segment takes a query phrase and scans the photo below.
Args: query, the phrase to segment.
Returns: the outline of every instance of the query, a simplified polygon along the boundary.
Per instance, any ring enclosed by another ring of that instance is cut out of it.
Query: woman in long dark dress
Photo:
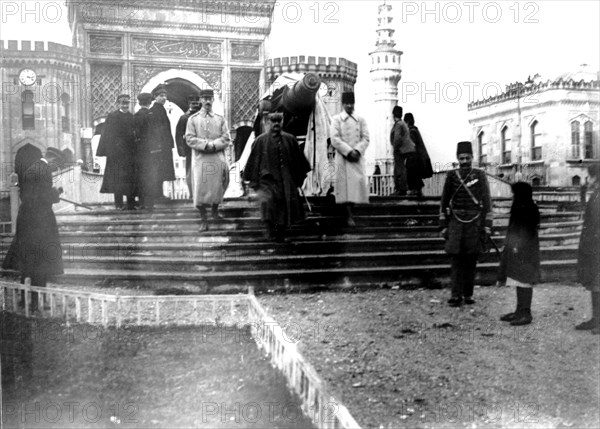
[[[52,187],[52,176],[50,167],[39,149],[33,146],[28,146],[19,151],[15,159],[15,171],[18,177],[21,203],[19,207],[15,236],[3,263],[3,268],[20,271],[22,284],[26,278],[31,278],[31,285],[44,287],[51,276],[63,273],[62,252],[55,215],[52,209],[52,204],[59,201],[60,190]],[[36,307],[37,295],[33,294],[32,309]]]
[[[517,301],[516,310],[501,317],[500,320],[509,322],[513,325],[526,325],[532,322],[531,306],[533,286],[540,281],[540,261],[538,229],[540,222],[540,215],[539,210],[532,197],[532,188],[528,183],[522,182],[512,184],[513,202],[511,209],[508,229],[501,261],[498,280],[516,288]]]

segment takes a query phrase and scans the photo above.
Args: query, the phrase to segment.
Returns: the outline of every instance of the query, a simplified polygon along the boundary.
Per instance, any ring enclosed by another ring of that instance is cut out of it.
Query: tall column
[[[392,25],[393,19],[391,12],[392,6],[384,2],[379,8],[376,49],[369,54],[371,58],[371,78],[374,83],[374,101],[375,119],[370,130],[371,136],[371,155],[376,163],[379,163],[383,174],[391,174],[393,167],[393,156],[389,138],[390,133],[393,123],[392,108],[397,105],[398,97],[398,84],[401,78],[401,68],[400,63],[402,52],[394,48],[396,44],[393,37],[395,30]]]

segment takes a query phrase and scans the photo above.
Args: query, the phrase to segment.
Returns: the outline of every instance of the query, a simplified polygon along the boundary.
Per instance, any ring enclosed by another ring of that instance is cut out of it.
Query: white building
[[[470,103],[468,107],[475,161],[490,172],[510,181],[523,180],[535,185],[556,186],[576,186],[585,182],[587,175],[587,165],[600,160],[599,134],[600,114],[600,73],[583,64],[579,71],[563,74],[553,79],[543,79],[537,75],[526,82],[508,85],[503,93],[487,99]]]

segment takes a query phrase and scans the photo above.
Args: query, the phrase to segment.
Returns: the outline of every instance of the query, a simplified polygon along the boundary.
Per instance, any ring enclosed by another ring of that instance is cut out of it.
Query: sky
[[[600,1],[586,1],[413,1],[387,0],[393,9],[396,48],[402,51],[402,76],[399,86],[399,102],[406,112],[412,112],[421,131],[433,162],[445,163],[453,161],[456,142],[471,138],[471,133],[467,118],[467,103],[495,94],[509,83],[526,80],[528,76],[538,73],[545,79],[578,69],[581,64],[589,64],[592,70],[600,70]],[[354,1],[278,0],[273,15],[272,31],[268,43],[270,57],[305,55],[343,57],[358,64],[358,77],[355,88],[357,112],[373,124],[373,88],[369,73],[370,63],[369,54],[375,47],[378,7],[383,1]],[[71,39],[63,1],[27,1],[28,8],[35,12],[24,15],[10,12],[21,7],[22,1],[0,0],[0,39],[46,40],[69,45]]]

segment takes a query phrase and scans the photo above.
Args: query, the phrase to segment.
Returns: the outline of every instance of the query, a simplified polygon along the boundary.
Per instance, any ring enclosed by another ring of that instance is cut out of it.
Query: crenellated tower
[[[402,51],[395,49],[396,43],[394,39],[395,30],[393,27],[392,6],[384,2],[378,9],[378,17],[377,38],[375,50],[370,53],[371,61],[370,77],[374,83],[374,99],[375,119],[371,126],[371,142],[370,151],[375,162],[380,164],[383,174],[391,174],[393,167],[393,154],[389,139],[390,130],[393,124],[392,110],[398,100],[398,84],[401,78],[401,59]]]

